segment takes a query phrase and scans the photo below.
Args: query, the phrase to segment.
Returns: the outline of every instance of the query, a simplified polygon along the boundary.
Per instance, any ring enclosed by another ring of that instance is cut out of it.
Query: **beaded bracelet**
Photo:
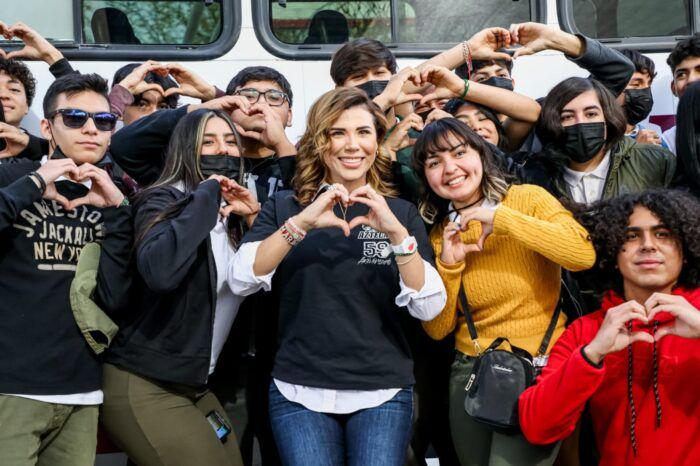
[[[304,238],[306,234],[300,234],[300,232],[295,230],[293,226],[291,225],[289,220],[287,220],[280,229],[280,231],[285,240],[292,246],[295,246],[301,242]]]
[[[306,231],[297,225],[293,219],[293,217],[290,217],[287,221],[292,228],[292,230],[296,231],[300,236],[305,237],[307,233]]]
[[[473,70],[471,48],[467,40],[462,43],[462,52],[464,61],[467,68],[467,77],[470,78]]]

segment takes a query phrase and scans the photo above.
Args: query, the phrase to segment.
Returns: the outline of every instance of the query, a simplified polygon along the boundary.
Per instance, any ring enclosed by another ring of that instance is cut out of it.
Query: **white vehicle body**
[[[335,86],[329,75],[330,60],[289,60],[272,55],[260,42],[256,34],[251,2],[244,0],[241,4],[241,25],[240,34],[234,46],[221,57],[205,61],[188,61],[183,63],[209,82],[224,90],[231,77],[240,70],[248,66],[265,65],[276,69],[288,79],[294,92],[293,113],[293,126],[287,131],[291,140],[296,142],[301,136],[305,128],[306,111],[320,95]],[[544,51],[532,56],[522,57],[516,60],[513,70],[516,91],[535,98],[544,96],[557,83],[570,76],[588,76],[587,72],[564,58],[561,53]],[[677,100],[670,91],[671,73],[666,61],[668,52],[645,54],[655,61],[658,74],[652,86],[655,103],[652,112],[652,116],[674,115]],[[31,132],[38,132],[38,124],[42,116],[41,98],[53,79],[45,63],[30,62],[30,67],[38,82],[37,97],[22,125]],[[96,72],[110,80],[117,69],[130,61],[89,61],[71,60],[72,67],[84,73]],[[21,11],[21,4],[9,17],[0,19],[10,24],[16,20],[21,20],[41,31],[37,24],[51,21],[42,14],[38,19],[36,11]],[[558,27],[557,0],[548,0],[546,22]],[[398,58],[399,68],[419,65],[425,58]],[[60,13],[53,4],[46,16],[52,17],[53,9]],[[70,7],[69,1],[60,0],[55,3]],[[141,60],[148,60],[150,56],[144,55]],[[181,99],[181,103],[186,103],[186,99]]]

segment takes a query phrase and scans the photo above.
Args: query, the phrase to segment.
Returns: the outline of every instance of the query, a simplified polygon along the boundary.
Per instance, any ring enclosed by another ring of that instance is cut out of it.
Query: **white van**
[[[415,65],[465,39],[487,26],[508,27],[511,23],[535,21],[558,26],[569,32],[586,34],[616,48],[634,48],[647,54],[656,64],[658,75],[653,84],[654,105],[651,120],[665,129],[672,125],[677,101],[670,91],[671,73],[665,62],[668,53],[677,41],[700,30],[700,0],[605,0],[363,0],[341,1],[284,0],[4,0],[0,9],[0,19],[7,24],[23,21],[52,41],[80,72],[97,72],[110,80],[116,70],[125,64],[150,59],[181,62],[221,89],[225,89],[231,77],[244,67],[258,64],[272,67],[285,74],[294,92],[293,125],[288,134],[293,142],[303,133],[307,110],[318,96],[334,86],[329,74],[331,55],[341,41],[362,37],[376,38],[387,44],[399,59],[399,67]],[[559,81],[573,75],[586,76],[587,72],[552,51],[516,60],[513,74],[516,90],[534,98],[543,96]],[[29,63],[38,82],[37,97],[23,126],[34,133],[38,131],[42,97],[53,79],[44,63]],[[126,460],[123,455],[98,455],[98,465],[123,466]],[[8,51],[20,46],[14,42],[0,41],[0,47]]]

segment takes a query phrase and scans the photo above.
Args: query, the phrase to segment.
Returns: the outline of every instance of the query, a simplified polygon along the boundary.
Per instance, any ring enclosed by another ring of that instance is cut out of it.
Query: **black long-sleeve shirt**
[[[101,362],[90,349],[73,318],[69,293],[81,249],[88,242],[98,241],[102,245],[94,300],[114,319],[127,308],[130,283],[129,260],[133,234],[130,207],[97,208],[88,204],[68,212],[58,202],[42,199],[39,189],[27,174],[41,167],[38,162],[22,162],[0,166],[0,291],[0,393],[16,393],[40,395],[56,395],[91,392],[101,387]],[[55,185],[59,193],[71,200],[84,196],[88,191],[85,186],[68,181],[57,181]]]

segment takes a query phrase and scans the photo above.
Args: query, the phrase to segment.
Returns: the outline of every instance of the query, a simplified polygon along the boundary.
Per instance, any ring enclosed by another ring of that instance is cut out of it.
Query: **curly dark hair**
[[[36,80],[27,66],[21,61],[13,59],[7,59],[0,57],[0,71],[4,71],[8,75],[20,81],[24,88],[28,107],[31,106],[36,92]]]
[[[617,258],[625,239],[625,230],[629,223],[629,218],[635,207],[642,206],[650,210],[671,232],[678,240],[683,252],[684,263],[677,284],[681,286],[692,288],[700,286],[700,200],[683,191],[660,189],[656,189],[634,194],[628,194],[612,199],[598,202],[588,207],[580,206],[574,213],[577,220],[588,230],[597,254],[596,265],[585,274],[602,289],[612,289],[622,294],[622,277],[617,267]]]

